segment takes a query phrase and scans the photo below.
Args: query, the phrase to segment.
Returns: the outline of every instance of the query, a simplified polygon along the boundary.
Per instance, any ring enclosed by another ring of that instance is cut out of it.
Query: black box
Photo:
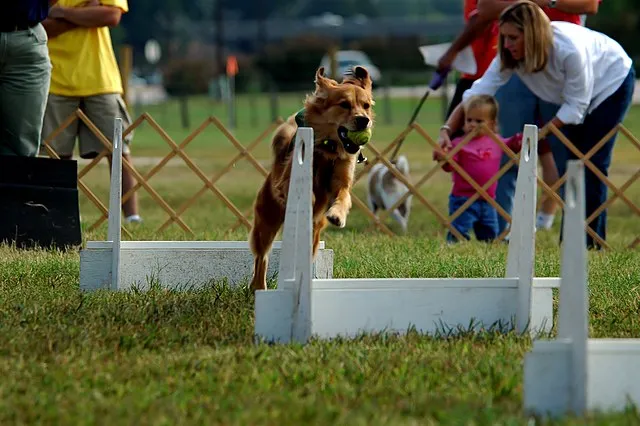
[[[9,243],[15,242],[16,246],[23,248],[38,246],[47,248],[54,247],[62,249],[82,244],[77,181],[77,162],[73,160],[61,160],[39,157],[0,156],[0,242]]]

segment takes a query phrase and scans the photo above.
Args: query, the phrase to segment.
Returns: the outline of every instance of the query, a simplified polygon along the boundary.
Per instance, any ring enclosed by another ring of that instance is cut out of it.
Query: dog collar
[[[330,139],[326,139],[318,146],[322,149],[331,153],[337,153],[337,141]],[[308,127],[307,123],[305,119],[305,110],[304,108],[296,113],[295,118],[296,124],[300,127]],[[357,163],[361,163],[366,161],[367,159],[360,150],[358,154]],[[293,139],[290,145],[290,149],[292,151],[295,139],[295,134]]]
[[[333,140],[328,139],[323,141],[322,142],[320,146],[320,147],[325,150],[332,153],[336,153],[337,151],[337,142]]]

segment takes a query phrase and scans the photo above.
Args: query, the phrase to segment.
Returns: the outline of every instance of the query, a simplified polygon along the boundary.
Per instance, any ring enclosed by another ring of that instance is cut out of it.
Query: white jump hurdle
[[[326,338],[341,336],[349,337],[364,332],[406,332],[411,326],[420,332],[431,333],[460,326],[467,328],[475,320],[475,328],[482,326],[487,327],[501,323],[508,326],[515,320],[518,331],[550,331],[553,322],[552,288],[559,286],[559,278],[534,278],[534,264],[537,161],[537,126],[527,125],[524,130],[524,138],[516,191],[516,196],[505,278],[454,279],[450,278],[383,279],[316,279],[312,277],[311,254],[312,228],[311,209],[313,129],[299,127],[295,141],[295,152],[283,234],[283,254],[279,269],[277,290],[256,291],[255,310],[255,334],[258,339],[275,342],[307,342],[311,336]]]
[[[640,339],[588,339],[588,305],[586,242],[584,225],[585,205],[584,166],[579,160],[568,162],[568,178],[565,187],[566,201],[563,233],[562,264],[558,320],[558,334],[556,339],[549,341],[537,340],[525,358],[524,373],[524,410],[541,415],[559,415],[572,412],[580,416],[591,410],[623,410],[629,401],[640,405]]]
[[[197,289],[213,281],[226,280],[231,287],[246,283],[250,280],[253,270],[253,257],[247,241],[121,241],[121,221],[122,123],[121,119],[117,118],[114,133],[114,150],[110,189],[110,199],[107,241],[88,241],[85,248],[80,251],[80,289],[87,291],[102,289],[125,290],[134,288],[145,291],[154,284],[166,289],[179,290]],[[312,273],[314,278],[333,278],[333,251],[325,248],[325,243],[321,240],[318,256],[313,266]],[[278,270],[281,248],[281,241],[274,241],[267,273],[269,278],[273,278]]]

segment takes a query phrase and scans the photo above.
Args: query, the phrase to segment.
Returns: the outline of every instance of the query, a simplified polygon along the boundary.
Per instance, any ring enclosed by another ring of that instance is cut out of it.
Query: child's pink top
[[[475,138],[468,142],[453,158],[456,163],[469,174],[479,186],[483,187],[500,169],[501,158],[503,154],[503,150],[491,137],[482,135]],[[469,183],[447,163],[445,170],[452,171],[453,185],[452,194],[455,196],[472,197],[477,191]],[[501,137],[501,140],[515,152],[519,152],[522,135],[518,134],[506,139]],[[487,189],[487,193],[494,199],[497,185],[497,180]],[[458,137],[451,141],[454,148],[457,145],[462,141],[463,137]]]

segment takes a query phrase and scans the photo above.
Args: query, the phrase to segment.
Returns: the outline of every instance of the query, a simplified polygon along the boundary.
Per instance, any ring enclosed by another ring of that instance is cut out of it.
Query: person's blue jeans
[[[609,131],[623,120],[631,104],[635,85],[635,71],[632,67],[626,79],[616,91],[585,118],[582,124],[564,126],[562,132],[576,147],[583,155],[598,143]],[[524,124],[536,123],[536,113],[544,124],[552,120],[560,106],[538,100],[516,75],[496,94],[500,109],[501,134],[506,137],[523,130]],[[607,200],[607,186],[589,169],[585,168],[586,216],[587,218]],[[496,194],[496,202],[511,215],[518,168],[514,166],[499,179]],[[558,138],[551,134],[547,137],[560,178],[566,173],[566,162],[577,158]],[[608,169],[611,163],[612,153],[617,136],[617,132],[589,159],[603,175],[608,177]],[[606,240],[606,223],[607,215],[605,210],[589,224],[602,240]],[[587,235],[587,247],[592,248],[599,248],[599,244],[589,235]],[[498,220],[500,234],[507,226],[507,222],[499,215]],[[560,196],[564,199],[564,184],[559,190]],[[502,165],[507,162],[506,154],[502,160]]]
[[[494,207],[486,201],[481,199],[475,201],[452,222],[452,226],[464,236],[468,240],[470,239],[469,232],[473,229],[477,239],[480,241],[493,241],[498,235],[498,230],[497,213]],[[449,214],[450,216],[460,208],[468,199],[468,197],[456,196],[450,193],[449,200]],[[457,238],[449,231],[447,234],[447,241],[452,242],[458,242]]]
[[[631,104],[635,86],[635,72],[633,66],[627,77],[618,89],[585,118],[582,124],[564,126],[562,131],[581,153],[585,154],[595,146],[609,131],[622,122]],[[596,174],[585,166],[585,185],[586,219],[607,201],[607,185],[598,178]],[[608,177],[608,172],[611,162],[613,149],[617,136],[617,132],[589,159],[593,164],[604,176]],[[565,161],[555,160],[560,177],[566,173],[566,160],[577,159],[577,156],[555,137],[550,137],[549,141],[555,158],[561,158]],[[605,208],[590,224],[591,227],[603,241],[606,241],[606,229],[607,213]],[[587,247],[597,249],[601,248],[597,241],[587,233]],[[560,193],[564,199],[564,187]]]
[[[499,104],[499,118],[500,134],[504,137],[509,137],[524,130],[525,123],[538,125],[539,121],[546,123],[554,117],[559,109],[558,105],[543,101],[531,92],[518,76],[514,74],[510,80],[497,91],[496,98]],[[499,179],[496,191],[496,201],[510,216],[512,212],[518,168],[515,164]],[[502,233],[510,225],[502,216],[498,215],[498,234]],[[504,166],[510,159],[505,153],[502,157],[500,168]],[[566,162],[566,158],[562,159],[554,154],[555,162],[561,161]]]

